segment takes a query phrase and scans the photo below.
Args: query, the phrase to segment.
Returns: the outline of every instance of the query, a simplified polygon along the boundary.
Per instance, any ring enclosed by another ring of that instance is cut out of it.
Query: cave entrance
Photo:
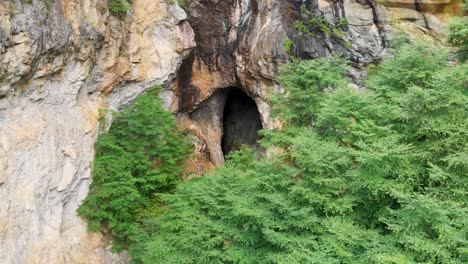
[[[241,145],[249,145],[256,148],[258,137],[258,131],[263,128],[259,112],[256,104],[253,99],[246,94],[240,89],[236,87],[229,87],[226,92],[226,99],[223,114],[223,130],[222,143],[221,145],[224,156],[226,156],[232,151],[239,149]]]

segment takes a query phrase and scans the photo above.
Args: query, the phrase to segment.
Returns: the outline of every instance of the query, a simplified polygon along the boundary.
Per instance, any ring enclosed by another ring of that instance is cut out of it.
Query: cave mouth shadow
[[[223,112],[223,120],[222,122],[223,132],[221,144],[222,151],[225,157],[232,151],[239,149],[241,145],[248,145],[255,148],[257,147],[257,142],[259,138],[258,131],[262,129],[263,127],[257,105],[254,100],[239,88],[237,87],[230,87],[225,89],[226,97]]]

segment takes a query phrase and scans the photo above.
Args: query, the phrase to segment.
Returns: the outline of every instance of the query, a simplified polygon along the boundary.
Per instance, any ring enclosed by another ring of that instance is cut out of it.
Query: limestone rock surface
[[[123,254],[113,254],[101,235],[88,233],[86,223],[76,215],[76,209],[87,194],[90,182],[94,143],[98,132],[101,107],[117,109],[134,98],[150,86],[164,83],[170,80],[189,50],[195,46],[193,32],[186,20],[186,13],[176,5],[160,1],[133,0],[133,12],[118,17],[109,15],[107,1],[95,0],[39,0],[25,1],[0,1],[0,263],[126,263],[129,259]]]

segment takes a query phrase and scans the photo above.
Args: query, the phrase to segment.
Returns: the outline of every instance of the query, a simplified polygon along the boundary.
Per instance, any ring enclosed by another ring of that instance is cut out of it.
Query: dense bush
[[[93,172],[93,181],[90,188],[90,193],[78,210],[79,214],[87,218],[89,229],[95,231],[101,230],[114,238],[116,249],[124,245],[130,236],[138,231],[141,216],[148,206],[154,209],[154,194],[171,190],[176,184],[182,171],[179,163],[186,158],[190,146],[187,137],[182,136],[176,127],[176,122],[171,113],[163,110],[161,100],[158,95],[159,89],[154,88],[138,98],[133,104],[124,108],[122,112],[114,114],[115,119],[108,133],[100,135],[95,146],[95,158]]]
[[[136,263],[144,263],[468,263],[467,225],[468,174],[468,130],[467,101],[468,67],[465,63],[449,67],[446,54],[443,50],[416,44],[399,47],[394,56],[386,59],[371,71],[366,90],[348,89],[342,76],[345,69],[343,61],[339,59],[329,60],[297,61],[285,66],[279,79],[287,88],[287,93],[274,97],[274,112],[286,122],[282,129],[264,132],[263,145],[275,152],[256,161],[253,153],[249,148],[233,154],[225,165],[209,175],[181,183],[175,193],[159,196],[168,206],[167,212],[146,221],[146,229],[137,236],[137,242],[130,249]]]
[[[275,114],[281,118],[285,123],[295,125],[310,125],[315,119],[316,111],[319,107],[318,102],[322,100],[325,95],[324,91],[328,89],[334,89],[346,86],[346,82],[342,77],[346,69],[346,60],[337,57],[333,60],[307,60],[303,61],[295,59],[281,68],[281,74],[276,78],[285,86],[289,88],[286,94],[275,94],[271,96],[270,104],[274,106],[273,110]]]

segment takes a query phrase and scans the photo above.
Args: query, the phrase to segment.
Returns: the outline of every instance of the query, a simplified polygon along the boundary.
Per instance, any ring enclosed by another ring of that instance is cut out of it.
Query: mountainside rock
[[[220,89],[238,87],[255,100],[263,123],[263,127],[272,128],[278,125],[270,116],[269,109],[266,99],[269,91],[282,89],[275,83],[274,78],[280,67],[291,56],[302,58],[314,58],[328,56],[335,52],[340,52],[351,60],[352,68],[348,74],[359,87],[364,67],[379,60],[389,47],[389,37],[395,27],[415,34],[426,34],[438,38],[443,36],[448,17],[463,14],[462,0],[429,1],[419,0],[414,1],[400,0],[377,1],[371,0],[314,0],[310,1],[290,0],[231,0],[227,1],[207,0],[193,0],[187,2],[188,21],[194,29],[197,46],[194,52],[184,62],[177,75],[177,80],[173,85],[177,95],[172,102],[171,108],[178,112],[181,122],[195,131],[201,131],[199,141],[206,147],[209,159],[215,165],[223,164],[224,158],[221,148],[223,111],[226,98],[215,92]]]
[[[101,108],[118,108],[134,98],[150,86],[163,83],[170,79],[190,49],[195,45],[191,28],[185,20],[186,13],[176,5],[157,1],[133,0],[134,13],[117,18],[109,15],[106,1],[93,0],[29,1],[0,2],[0,213],[0,263],[111,263],[126,262],[126,257],[112,254],[100,235],[87,233],[86,223],[76,215],[76,209],[87,194],[90,181],[94,142],[97,134]]]
[[[196,153],[190,167],[198,174],[208,167],[222,164],[224,160],[222,145],[224,107],[229,95],[221,89],[237,87],[255,101],[264,128],[272,128],[278,125],[270,116],[267,95],[273,90],[282,90],[273,80],[279,69],[290,57],[313,58],[330,55],[337,50],[352,60],[352,69],[349,74],[356,86],[360,85],[364,67],[377,61],[388,48],[388,39],[392,29],[398,26],[409,32],[442,37],[448,17],[463,14],[462,0],[379,0],[187,0],[186,13],[173,1],[132,0],[132,11],[118,16],[109,14],[107,0],[11,0],[0,2],[0,263],[125,263],[129,258],[123,254],[113,254],[100,234],[88,234],[85,222],[76,215],[76,209],[87,194],[91,180],[94,142],[99,131],[102,108],[119,109],[151,86],[164,83],[165,89],[160,93],[167,107],[177,113],[180,124],[193,130],[196,137]]]

